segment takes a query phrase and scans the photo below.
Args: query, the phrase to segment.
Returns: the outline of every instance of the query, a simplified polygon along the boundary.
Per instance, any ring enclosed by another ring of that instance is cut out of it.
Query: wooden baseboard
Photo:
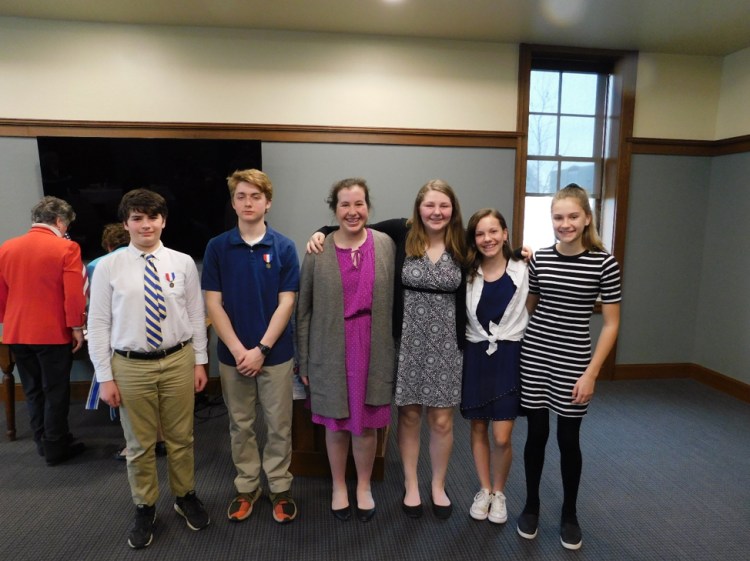
[[[690,378],[743,401],[750,403],[750,385],[712,370],[696,364],[690,364],[689,373]]]
[[[743,401],[750,403],[750,385],[707,368],[693,363],[665,363],[661,364],[633,364],[616,366],[613,380],[663,379],[686,378],[692,379]]]
[[[689,377],[689,363],[669,363],[665,364],[636,364],[616,365],[613,380],[629,380],[652,379],[664,379],[685,378]]]

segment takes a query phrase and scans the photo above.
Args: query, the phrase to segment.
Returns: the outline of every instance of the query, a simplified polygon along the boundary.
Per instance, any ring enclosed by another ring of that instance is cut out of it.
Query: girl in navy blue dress
[[[508,231],[505,219],[497,210],[487,208],[478,211],[470,218],[467,229],[468,262],[470,263],[467,280],[466,306],[467,316],[466,343],[464,357],[461,414],[471,421],[471,445],[481,489],[475,496],[469,513],[472,518],[500,524],[507,521],[506,501],[504,491],[512,460],[511,433],[520,408],[520,361],[521,341],[528,319],[526,304],[528,292],[528,276],[526,263],[515,258],[508,242]],[[490,448],[489,433],[491,424],[494,447]]]

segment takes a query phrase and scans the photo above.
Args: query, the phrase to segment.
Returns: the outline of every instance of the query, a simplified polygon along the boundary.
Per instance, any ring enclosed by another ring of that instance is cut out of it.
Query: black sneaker
[[[577,520],[565,520],[561,522],[560,533],[560,540],[563,547],[569,550],[577,550],[581,548],[582,542],[582,536],[579,524],[578,524]]]
[[[539,516],[535,514],[523,512],[519,518],[517,524],[517,532],[522,537],[530,540],[536,537],[538,530],[538,524]]]
[[[128,545],[134,549],[141,549],[151,545],[153,538],[153,533],[156,519],[155,506],[149,506],[142,504],[136,505],[136,512],[134,526],[130,532],[128,539]]]
[[[201,530],[210,524],[210,518],[204,507],[202,502],[198,499],[194,491],[191,491],[182,497],[177,497],[174,506],[175,511],[180,515],[184,517],[189,528],[195,531]]]

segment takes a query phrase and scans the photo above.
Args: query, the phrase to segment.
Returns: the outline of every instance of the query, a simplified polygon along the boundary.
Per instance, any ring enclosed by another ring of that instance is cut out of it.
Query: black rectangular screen
[[[72,204],[77,216],[70,230],[71,237],[81,245],[84,260],[89,260],[105,253],[100,244],[102,230],[105,224],[118,221],[117,206],[123,194],[134,188],[147,188],[164,195],[168,205],[168,220],[162,238],[165,245],[201,260],[208,240],[236,224],[236,217],[230,206],[226,179],[234,170],[253,168],[262,169],[261,141],[252,140],[164,139],[53,137],[38,137],[37,141],[41,165],[44,194],[58,197]]]

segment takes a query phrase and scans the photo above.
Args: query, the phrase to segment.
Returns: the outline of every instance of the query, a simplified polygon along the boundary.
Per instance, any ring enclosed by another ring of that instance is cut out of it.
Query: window
[[[621,263],[624,255],[624,231],[618,232],[618,224],[624,227],[630,161],[625,140],[632,134],[635,53],[522,45],[519,69],[519,129],[524,137],[517,155],[516,212],[514,216],[514,238],[535,249],[555,243],[550,221],[550,203],[556,191],[570,183],[577,183],[589,192],[597,226],[609,251],[613,252]]]

